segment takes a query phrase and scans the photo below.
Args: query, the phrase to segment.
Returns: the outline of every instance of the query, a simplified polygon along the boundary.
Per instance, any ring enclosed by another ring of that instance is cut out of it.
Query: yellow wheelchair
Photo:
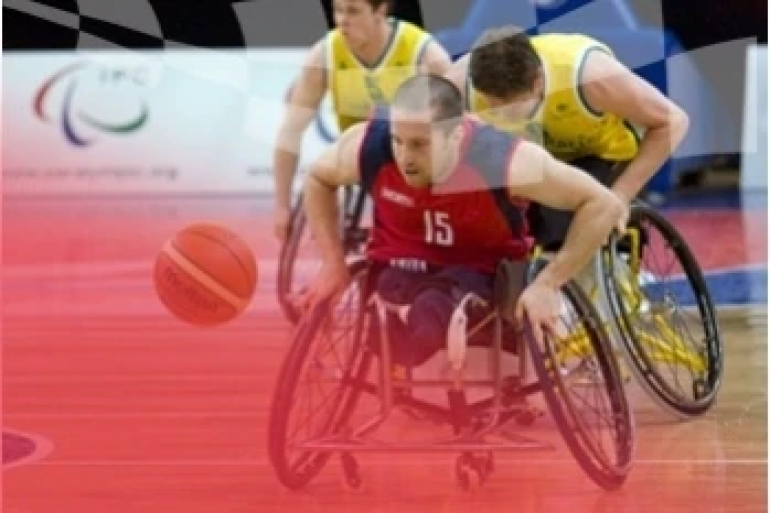
[[[714,304],[701,270],[684,239],[664,216],[641,202],[631,205],[628,232],[621,237],[615,235],[596,257],[592,265],[577,282],[602,316],[604,325],[616,346],[625,356],[638,382],[653,400],[666,410],[681,418],[689,418],[703,414],[714,404],[722,381],[724,353]],[[587,340],[576,340],[572,343],[587,350]]]
[[[621,488],[631,470],[635,443],[635,425],[611,344],[593,306],[574,282],[562,288],[562,313],[558,330],[546,336],[542,347],[533,337],[529,325],[518,326],[512,318],[513,309],[527,274],[527,263],[501,262],[495,276],[494,297],[485,299],[468,293],[458,301],[448,328],[446,347],[435,356],[439,371],[429,377],[419,377],[422,369],[400,362],[398,346],[405,342],[393,339],[389,326],[408,305],[388,304],[375,291],[376,274],[365,260],[350,264],[351,285],[333,301],[321,303],[299,321],[277,380],[269,415],[267,443],[270,461],[278,479],[287,489],[302,489],[319,474],[333,455],[339,455],[346,484],[354,488],[361,485],[362,477],[355,453],[455,452],[454,477],[461,488],[486,482],[495,468],[494,452],[511,451],[527,454],[552,451],[565,445],[585,474],[604,490]],[[539,412],[532,401],[540,398],[550,417],[532,425]],[[482,372],[472,372],[469,355],[483,353]],[[419,429],[406,429],[416,421]]]

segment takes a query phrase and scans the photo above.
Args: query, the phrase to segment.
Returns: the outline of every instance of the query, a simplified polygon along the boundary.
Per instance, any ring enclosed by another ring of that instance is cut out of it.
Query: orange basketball
[[[155,288],[161,301],[175,316],[189,323],[200,326],[211,326],[228,322],[245,310],[254,294],[258,279],[257,265],[253,254],[243,240],[226,228],[211,224],[201,223],[186,227],[166,242],[156,260],[154,275]]]

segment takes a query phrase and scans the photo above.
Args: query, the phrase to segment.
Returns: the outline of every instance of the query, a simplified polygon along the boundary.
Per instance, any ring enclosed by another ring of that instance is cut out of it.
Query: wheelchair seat
[[[501,351],[516,357],[520,352],[520,335],[513,314],[516,302],[524,286],[527,266],[526,262],[516,262],[504,259],[498,266],[494,278],[492,298],[483,298],[473,293],[457,294],[456,307],[446,331],[448,344],[445,348],[448,357],[457,365],[468,347],[477,347],[493,349],[496,340],[495,333],[499,325],[502,343]],[[378,268],[367,280],[367,299],[377,308],[381,308],[389,328],[388,337],[394,363],[404,367],[419,367],[420,365],[411,365],[404,356],[409,350],[409,341],[407,337],[399,337],[397,333],[405,327],[412,300],[424,288],[417,286],[410,297],[402,296],[394,300],[386,300],[373,291],[377,276],[382,269]],[[372,349],[378,348],[379,332],[378,326],[371,326],[377,331],[371,333]]]

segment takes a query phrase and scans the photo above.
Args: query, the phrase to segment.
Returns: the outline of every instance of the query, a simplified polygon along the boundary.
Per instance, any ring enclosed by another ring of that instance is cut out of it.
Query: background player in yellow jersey
[[[684,112],[656,89],[620,63],[607,46],[589,37],[575,34],[549,34],[530,37],[517,28],[509,26],[486,31],[477,41],[471,53],[455,63],[448,77],[464,90],[466,106],[479,117],[503,130],[524,132],[527,137],[537,140],[554,156],[584,170],[612,189],[627,205],[638,194],[683,139],[688,127],[688,118]],[[537,206],[530,211],[531,228],[539,243],[547,250],[556,249],[562,242],[572,214]]]
[[[413,24],[388,17],[389,0],[333,0],[335,28],[313,46],[291,91],[284,119],[278,135],[274,159],[276,193],[274,215],[274,229],[277,237],[284,239],[288,231],[291,207],[291,190],[298,162],[302,136],[316,114],[325,94],[329,92],[341,132],[353,124],[367,119],[376,104],[387,103],[401,83],[407,78],[420,71],[444,75],[450,69],[451,61],[446,51],[429,34]]]

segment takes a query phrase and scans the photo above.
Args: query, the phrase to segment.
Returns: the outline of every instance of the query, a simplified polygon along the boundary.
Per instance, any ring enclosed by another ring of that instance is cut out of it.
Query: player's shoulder
[[[469,75],[470,53],[465,54],[460,56],[452,61],[449,70],[445,76],[449,80],[461,91],[461,94],[465,95]]]
[[[370,153],[381,155],[391,155],[391,150],[390,142],[391,136],[391,130],[389,118],[389,110],[387,106],[378,106],[372,110],[367,121],[359,123],[360,136],[363,144]]]
[[[553,32],[534,35],[530,37],[530,40],[533,45],[544,44],[554,44],[558,45],[592,43],[602,44],[599,40],[589,35],[575,32]]]
[[[309,49],[306,54],[304,61],[304,66],[309,68],[320,69],[325,68],[327,59],[326,58],[326,53],[328,50],[328,46],[330,43],[328,32],[325,36],[316,41]]]
[[[402,35],[409,35],[422,36],[424,35],[431,36],[430,32],[423,28],[409,21],[393,17],[395,18],[391,18],[392,22],[397,25]]]
[[[374,109],[368,121],[359,124],[358,128],[360,136],[360,140],[358,160],[361,178],[365,190],[370,190],[377,175],[387,166],[394,162],[394,157],[391,142],[391,131],[387,107],[382,106]]]
[[[465,162],[482,175],[492,188],[501,187],[505,182],[505,177],[515,150],[519,146],[520,138],[510,133],[499,130],[493,126],[471,119],[465,120],[466,130],[472,130],[465,151]]]
[[[317,64],[325,68],[333,68],[336,66],[332,64],[337,56],[347,56],[351,51],[340,30],[336,27],[329,30],[311,47],[310,54],[312,54]]]
[[[510,152],[512,146],[518,143],[519,137],[511,133],[500,130],[492,125],[483,122],[466,115],[464,122],[467,130],[471,131],[470,139],[467,149],[467,156],[473,162],[484,161],[501,152]]]
[[[590,50],[602,50],[611,55],[612,51],[606,44],[599,40],[587,35],[578,33],[550,33],[533,36],[530,40],[534,49],[541,57],[546,59],[553,58],[572,59],[576,56],[581,56]]]

